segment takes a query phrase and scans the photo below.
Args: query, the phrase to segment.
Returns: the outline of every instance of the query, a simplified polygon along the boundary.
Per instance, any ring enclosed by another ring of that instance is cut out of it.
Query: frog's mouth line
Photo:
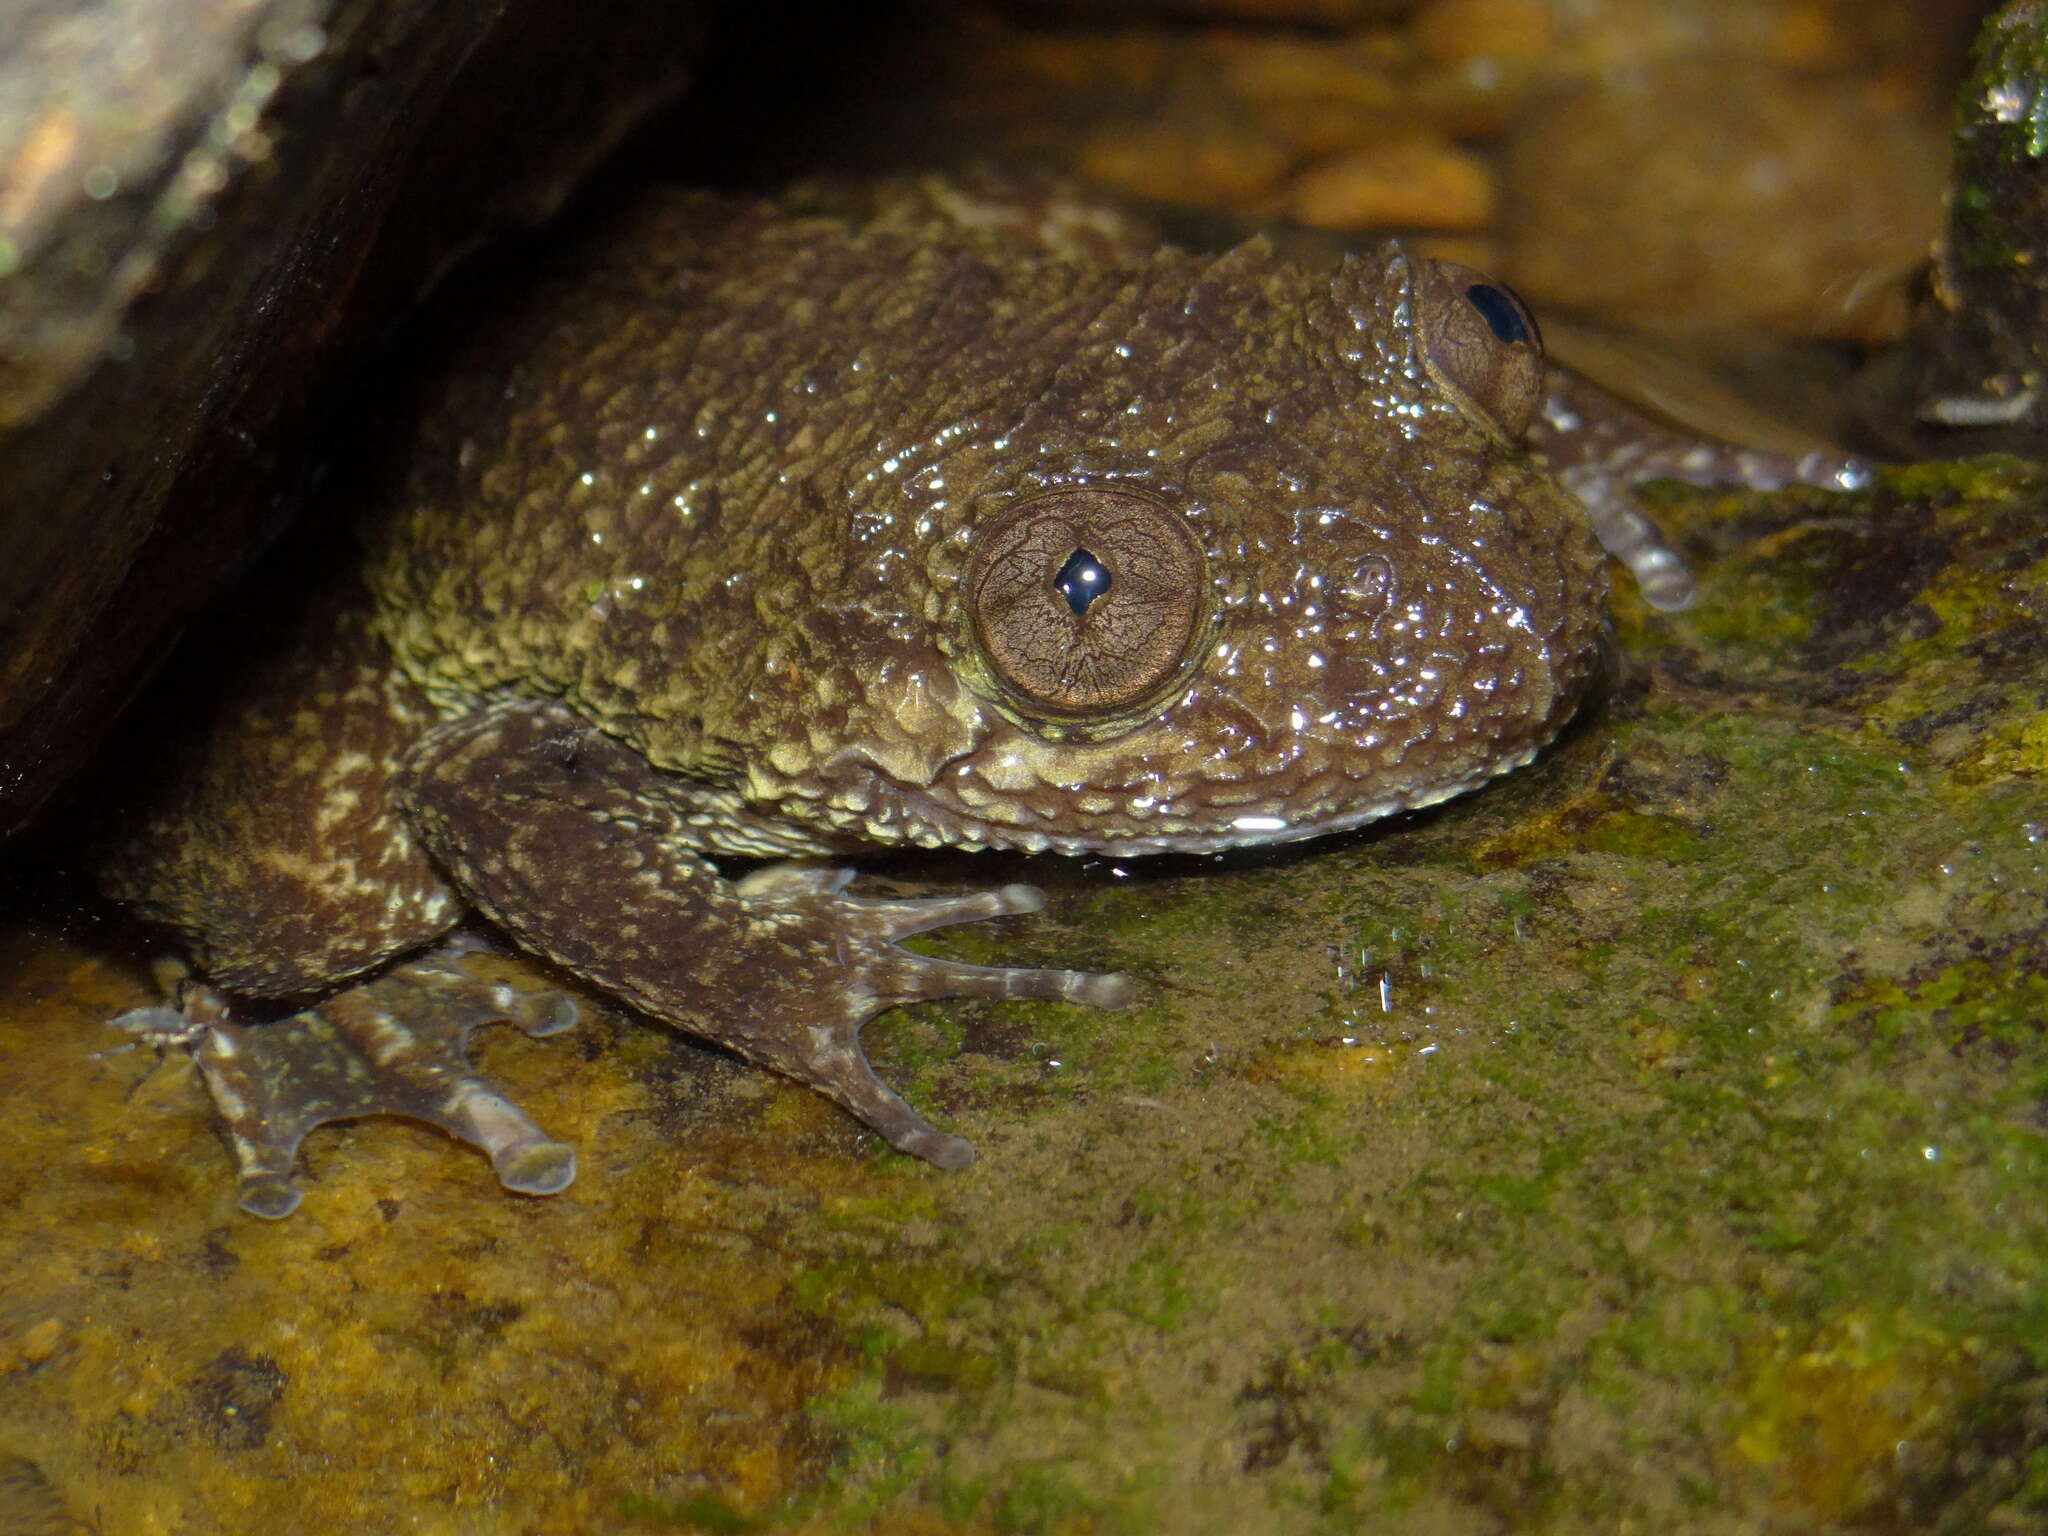
[[[1532,761],[1541,748],[1534,747],[1500,758],[1455,779],[1363,804],[1300,818],[1246,812],[1223,824],[1176,832],[1108,831],[1075,834],[1043,832],[1027,827],[993,823],[956,807],[925,799],[915,812],[931,829],[930,836],[915,839],[921,842],[1032,853],[1133,857],[1160,854],[1195,854],[1274,846],[1349,831],[1398,813],[1427,807],[1465,794]]]

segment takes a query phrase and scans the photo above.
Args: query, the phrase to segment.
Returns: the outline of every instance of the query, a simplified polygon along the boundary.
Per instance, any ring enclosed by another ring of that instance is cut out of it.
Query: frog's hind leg
[[[963,1167],[974,1155],[967,1142],[934,1129],[872,1072],[859,1043],[859,1028],[872,1015],[903,1002],[963,995],[1049,999],[1118,1007],[1132,996],[1125,978],[1079,972],[961,965],[904,951],[898,939],[944,925],[1034,910],[1042,899],[1029,886],[927,900],[873,900],[846,895],[847,872],[807,863],[779,864],[732,882],[690,849],[691,825],[712,803],[569,712],[553,706],[507,705],[440,728],[413,756],[408,790],[421,835],[470,900],[522,943],[634,1007],[819,1088],[900,1149],[944,1167]]]
[[[556,991],[520,991],[474,971],[472,945],[454,942],[274,1023],[236,1022],[229,1002],[211,987],[187,980],[176,992],[176,1006],[133,1010],[114,1023],[148,1040],[191,1046],[238,1163],[238,1203],[249,1213],[276,1220],[293,1212],[301,1198],[290,1177],[305,1134],[330,1122],[382,1114],[423,1121],[485,1151],[505,1188],[534,1195],[556,1194],[575,1178],[574,1149],[550,1138],[471,1070],[467,1055],[468,1036],[479,1025],[505,1021],[538,1038],[568,1028],[577,1018],[575,1003]]]
[[[308,617],[309,642],[262,655],[233,692],[215,730],[178,763],[148,821],[111,852],[102,876],[110,891],[180,934],[207,980],[176,987],[173,1006],[135,1010],[114,1022],[151,1043],[191,1045],[240,1163],[240,1204],[255,1215],[280,1218],[299,1203],[288,1174],[306,1132],[332,1120],[387,1113],[426,1121],[485,1149],[508,1188],[547,1194],[569,1183],[575,1159],[475,1076],[463,1055],[469,1030],[497,1018],[541,1034],[574,1018],[558,994],[522,998],[471,975],[461,950],[447,949],[376,971],[442,937],[464,912],[461,900],[415,837],[394,786],[404,754],[438,719],[419,690],[394,669],[360,602],[331,599]],[[240,1023],[215,985],[241,999],[278,1003],[328,993],[324,1000],[274,1023]]]
[[[460,920],[463,905],[414,836],[392,789],[404,753],[439,719],[422,693],[397,671],[362,606],[329,598],[308,619],[309,639],[260,657],[232,692],[211,730],[171,763],[147,817],[108,852],[99,874],[109,893],[176,932],[208,980],[244,997],[281,999],[318,992],[430,943]]]
[[[522,993],[475,975],[465,965],[465,951],[451,947],[403,964],[274,1025],[239,1025],[223,1019],[209,1027],[196,1055],[239,1162],[238,1203],[252,1214],[275,1219],[291,1213],[301,1198],[290,1179],[299,1146],[308,1131],[333,1121],[385,1114],[423,1121],[485,1151],[505,1188],[534,1195],[554,1194],[574,1180],[574,1149],[552,1139],[472,1071],[465,1053],[470,1031],[486,1022],[511,1022],[533,1037],[555,1033],[575,1022],[576,1006],[558,993]]]

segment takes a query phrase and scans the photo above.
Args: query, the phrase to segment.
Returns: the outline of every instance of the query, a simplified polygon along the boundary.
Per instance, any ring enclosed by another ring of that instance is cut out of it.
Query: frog
[[[422,411],[400,490],[367,517],[360,564],[218,715],[150,813],[105,861],[106,888],[175,936],[196,968],[122,1026],[191,1049],[236,1156],[239,1206],[269,1219],[296,1208],[299,1143],[316,1125],[372,1114],[412,1116],[482,1148],[507,1190],[551,1195],[575,1179],[575,1149],[549,1136],[470,1065],[468,1033],[496,1020],[545,1036],[576,1021],[571,991],[528,992],[493,978],[475,922],[590,992],[820,1090],[897,1151],[954,1170],[975,1155],[879,1079],[860,1043],[866,1021],[903,1003],[965,997],[1123,1007],[1138,990],[1123,974],[960,963],[907,950],[908,936],[1040,909],[1030,885],[910,898],[861,894],[850,859],[886,846],[1124,857],[1237,850],[1332,835],[1462,794],[1531,761],[1574,715],[1602,672],[1611,550],[1662,608],[1690,601],[1690,577],[1628,492],[1648,473],[1843,481],[1846,460],[1791,464],[1647,430],[1549,364],[1528,307],[1484,273],[1392,243],[1316,268],[1256,238],[1216,253],[1128,246],[1073,211],[1039,207],[1031,240],[955,192],[853,214],[700,191],[655,193],[473,341]]]

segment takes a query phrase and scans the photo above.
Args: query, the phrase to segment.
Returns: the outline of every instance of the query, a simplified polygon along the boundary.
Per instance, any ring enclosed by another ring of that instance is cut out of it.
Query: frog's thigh
[[[286,653],[260,670],[140,833],[112,856],[104,876],[110,891],[179,931],[207,976],[233,991],[256,996],[288,996],[322,989],[431,941],[458,921],[462,905],[415,837],[392,791],[402,757],[437,718],[421,693],[395,670],[363,614],[336,615],[332,643]]]
[[[691,788],[558,706],[505,705],[436,730],[413,755],[407,791],[423,838],[469,899],[527,946],[646,1013],[729,1047],[824,1091],[900,1149],[949,1168],[972,1160],[968,1143],[933,1129],[871,1071],[858,1042],[858,1027],[874,1014],[902,1002],[958,995],[1052,998],[1114,1007],[1131,995],[1124,978],[1065,971],[969,966],[912,954],[895,940],[945,924],[1035,909],[1039,893],[1019,885],[961,897],[908,901],[869,900],[844,894],[847,872],[792,863],[730,882],[690,849]]]

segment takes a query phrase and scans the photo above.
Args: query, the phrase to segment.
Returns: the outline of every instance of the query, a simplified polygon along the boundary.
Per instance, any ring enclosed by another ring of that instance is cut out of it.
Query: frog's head
[[[1566,721],[1592,674],[1604,626],[1605,575],[1582,511],[1520,444],[1543,393],[1545,367],[1535,327],[1516,297],[1474,271],[1388,248],[1317,276],[1283,265],[1257,245],[1213,260],[1155,263],[1122,325],[1096,325],[992,442],[964,520],[933,553],[942,643],[975,724],[916,794],[915,817],[950,840],[1121,853],[1210,849],[1312,836],[1446,798],[1528,760]]]

